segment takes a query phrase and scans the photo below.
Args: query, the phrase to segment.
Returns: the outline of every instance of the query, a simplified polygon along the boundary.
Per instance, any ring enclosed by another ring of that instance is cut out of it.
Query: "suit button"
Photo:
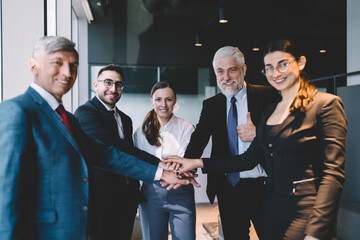
[[[272,144],[267,145],[271,148],[272,146]]]
[[[270,153],[270,156],[273,157],[273,153]]]
[[[88,207],[86,206],[84,206],[82,210],[84,211],[84,212],[88,210]]]
[[[83,178],[82,180],[85,184],[88,180],[87,178]]]

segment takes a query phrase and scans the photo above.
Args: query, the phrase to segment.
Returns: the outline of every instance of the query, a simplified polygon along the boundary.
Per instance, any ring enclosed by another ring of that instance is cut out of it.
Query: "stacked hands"
[[[192,184],[196,187],[201,187],[195,179],[198,175],[190,171],[192,170],[203,167],[203,159],[188,159],[173,155],[164,157],[163,156],[164,161],[159,162],[159,166],[165,170],[163,174],[167,174],[164,177],[163,175],[161,184],[163,187],[168,186],[166,190],[176,189],[184,185]],[[243,124],[237,126],[237,132],[240,139],[244,142],[250,142],[254,140],[256,133],[255,127],[251,119],[250,113],[248,111],[247,116],[247,123]]]
[[[163,168],[164,170],[162,179],[161,184],[163,187],[167,186],[167,190],[176,189],[184,185],[192,184],[196,187],[202,187],[195,179],[198,175],[190,170],[192,170],[203,166],[202,159],[190,159],[182,158],[178,156],[168,156],[163,158],[165,159],[159,163],[159,167]]]

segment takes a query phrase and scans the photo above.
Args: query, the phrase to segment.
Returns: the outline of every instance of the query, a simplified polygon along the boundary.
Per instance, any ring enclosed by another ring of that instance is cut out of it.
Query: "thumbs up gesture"
[[[252,142],[255,137],[256,132],[256,128],[251,119],[250,112],[248,112],[247,115],[247,122],[246,124],[242,124],[237,126],[237,131],[240,138],[242,142]]]

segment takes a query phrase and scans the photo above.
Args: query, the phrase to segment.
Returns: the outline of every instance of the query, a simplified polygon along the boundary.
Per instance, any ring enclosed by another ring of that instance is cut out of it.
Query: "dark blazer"
[[[314,100],[309,106],[308,110],[304,112],[292,112],[284,121],[275,135],[273,143],[269,145],[265,139],[265,130],[266,122],[278,103],[272,105],[265,111],[257,129],[257,136],[245,153],[239,156],[205,159],[203,171],[212,173],[233,172],[251,169],[259,163],[263,164],[268,176],[266,184],[267,190],[285,196],[313,194],[317,194],[313,212],[306,227],[306,234],[322,239],[328,239],[331,232],[336,213],[337,206],[344,180],[344,164],[345,156],[347,123],[341,98],[327,93],[317,92]],[[294,181],[313,179],[317,180],[294,184]],[[265,154],[265,162],[263,156]]]
[[[191,137],[190,142],[185,153],[185,158],[200,158],[211,136],[212,138],[212,144],[211,157],[229,156],[230,152],[227,135],[227,126],[226,97],[221,93],[220,93],[204,101],[199,121],[194,132]],[[248,110],[251,114],[251,119],[255,126],[257,126],[259,122],[264,109],[270,104],[274,103],[280,96],[274,88],[266,86],[254,85],[247,83],[247,92]],[[224,173],[215,174],[211,173],[207,175],[207,196],[212,204],[217,193],[221,183],[221,179],[225,177]]]
[[[89,135],[96,138],[106,144],[113,146],[122,151],[135,156],[143,160],[156,165],[159,163],[159,159],[146,152],[134,147],[133,144],[132,133],[133,131],[131,118],[118,109],[117,110],[120,114],[123,126],[124,134],[124,140],[119,137],[117,125],[116,121],[112,113],[108,111],[98,99],[97,97],[94,97],[76,110],[75,115],[78,119],[83,130]],[[100,186],[95,185],[95,188],[99,187],[102,188],[109,188],[108,191],[116,191],[113,186],[118,186],[119,190],[128,184],[133,191],[131,195],[135,202],[142,200],[140,192],[138,191],[139,187],[139,181],[105,171],[94,169],[94,176],[95,182],[99,182]],[[97,198],[101,196],[93,196]]]
[[[90,228],[91,239],[120,238],[127,239],[131,239],[132,231],[138,203],[146,199],[139,190],[139,181],[125,176],[119,175],[99,169],[94,168],[92,181],[90,183],[91,193],[90,198],[92,203],[93,211]],[[159,161],[156,157],[138,149],[133,146],[132,132],[133,131],[131,118],[118,109],[117,110],[121,117],[124,133],[124,141],[119,136],[117,123],[114,117],[113,113],[109,112],[96,96],[75,110],[75,115],[78,119],[83,130],[89,135],[96,138],[104,143],[115,147],[125,152],[138,157],[155,165],[157,165]]]
[[[84,239],[85,235],[88,215],[89,185],[89,171],[95,166],[115,173],[129,176],[149,183],[153,181],[157,167],[118,150],[113,147],[109,147],[85,134],[75,116],[67,112],[70,124],[78,140],[78,145],[59,117],[49,105],[31,86],[24,94],[0,104],[0,228],[0,239],[4,240],[17,239],[43,240],[48,239],[58,240],[69,239]]]

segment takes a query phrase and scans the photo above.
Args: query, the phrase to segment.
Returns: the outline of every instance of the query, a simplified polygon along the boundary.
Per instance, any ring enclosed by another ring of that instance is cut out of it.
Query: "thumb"
[[[247,123],[252,123],[250,112],[248,112],[247,115]]]

